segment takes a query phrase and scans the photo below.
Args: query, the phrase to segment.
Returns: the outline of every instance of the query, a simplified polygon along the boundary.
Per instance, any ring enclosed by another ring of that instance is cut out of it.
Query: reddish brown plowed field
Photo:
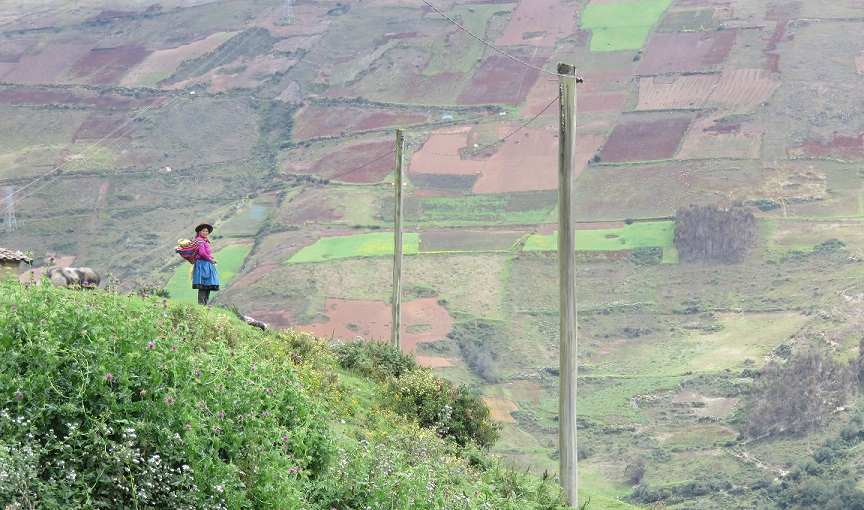
[[[780,82],[762,77],[763,71],[759,69],[738,69],[734,70],[724,70],[721,74],[716,86],[708,100],[734,106],[739,106],[749,109],[755,107],[762,102],[769,100],[779,87]]]
[[[658,34],[651,38],[646,47],[643,59],[639,63],[637,74],[642,76],[670,73],[678,73],[710,71],[718,64],[723,62],[734,44],[737,32],[733,29],[719,32],[701,33],[696,32],[692,33]]]
[[[814,157],[838,157],[859,159],[864,157],[864,134],[860,134],[856,136],[835,135],[833,140],[825,143],[815,140],[808,140],[804,142],[803,149],[807,156]]]
[[[616,125],[600,153],[603,162],[624,162],[647,161],[672,158],[676,151],[691,121],[691,116],[661,116],[648,117],[623,116],[620,122]]]
[[[472,190],[476,193],[499,193],[520,191],[556,189],[558,184],[558,170],[557,163],[559,142],[557,130],[537,130],[523,129],[504,144],[488,161],[481,176]],[[574,175],[578,175],[603,142],[602,137],[577,136],[576,145],[576,155],[574,159]],[[502,137],[513,131],[513,127],[502,128],[499,133]]]
[[[507,57],[496,55],[492,55],[485,60],[468,85],[459,96],[457,103],[465,105],[480,104],[494,104],[498,103],[515,105],[524,102],[529,91],[539,77],[540,71]],[[546,64],[548,57],[544,56],[522,56],[517,53],[513,56],[540,69]]]
[[[408,173],[469,175],[481,174],[485,165],[485,161],[462,160],[458,154],[459,149],[463,149],[467,146],[470,127],[461,127],[433,132],[429,137],[411,157]]]
[[[392,313],[390,305],[385,302],[336,299],[326,299],[325,312],[329,319],[326,323],[298,326],[298,330],[310,332],[321,338],[333,337],[338,340],[353,340],[359,337],[365,340],[390,341]],[[402,303],[402,326],[401,345],[404,353],[414,353],[418,343],[445,339],[454,324],[447,310],[438,305],[437,298],[421,298]],[[422,329],[422,332],[408,333],[408,329]]]
[[[105,49],[94,49],[77,61],[69,71],[69,77],[74,80],[84,80],[90,84],[110,84],[119,83],[120,78],[131,68],[143,61],[153,51],[142,47],[118,47]]]
[[[9,63],[17,63],[22,58],[29,48],[35,44],[37,40],[22,38],[10,38],[4,40],[2,47],[0,47],[0,62]]]
[[[669,77],[653,77],[643,78],[639,80],[640,90],[636,110],[696,109],[701,107],[711,93],[719,78],[718,74],[709,74],[707,75],[693,75]]]
[[[379,182],[395,169],[395,142],[391,140],[383,141],[365,141],[343,146],[321,158],[311,169],[311,173],[323,178],[352,183],[372,183]]]
[[[527,45],[553,47],[557,41],[572,34],[577,17],[575,5],[569,4],[565,5],[559,0],[533,0],[529,2],[520,2],[504,31],[494,44],[498,46],[522,46]],[[542,31],[538,31],[538,27],[543,27]]]
[[[137,99],[130,97],[109,93],[90,96],[91,91],[71,91],[20,89],[9,88],[0,90],[0,103],[11,104],[61,104],[75,106],[93,106],[101,108],[126,109],[131,109],[151,106],[164,100],[164,98],[146,99]]]
[[[303,140],[323,136],[332,136],[354,132],[391,126],[421,123],[429,120],[429,116],[421,114],[397,113],[380,110],[373,110],[345,107],[333,107],[307,106],[298,111],[295,117],[294,138],[298,140]]]
[[[558,105],[558,87],[557,78],[553,76],[541,76],[530,90],[525,102],[520,108],[520,113],[527,118],[531,118],[538,115],[545,110],[542,116],[557,116],[559,108]]]
[[[29,84],[34,83],[51,83],[73,63],[90,50],[90,46],[79,42],[67,42],[49,44],[38,54],[22,57],[19,64],[6,76],[5,82]]]
[[[577,94],[577,111],[584,113],[603,111],[619,111],[623,106],[629,94],[629,92],[620,92],[598,93]]]

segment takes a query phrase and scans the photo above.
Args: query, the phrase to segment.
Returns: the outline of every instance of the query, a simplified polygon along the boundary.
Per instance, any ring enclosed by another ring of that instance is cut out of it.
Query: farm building
[[[16,271],[20,271],[21,265],[32,262],[32,259],[19,251],[13,251],[0,247],[0,270],[13,269]]]

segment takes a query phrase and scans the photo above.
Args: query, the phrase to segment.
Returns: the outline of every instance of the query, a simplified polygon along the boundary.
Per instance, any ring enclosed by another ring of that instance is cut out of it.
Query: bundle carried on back
[[[194,264],[198,257],[198,249],[200,242],[196,240],[194,241],[186,239],[180,239],[177,246],[175,248],[175,252],[191,264]]]

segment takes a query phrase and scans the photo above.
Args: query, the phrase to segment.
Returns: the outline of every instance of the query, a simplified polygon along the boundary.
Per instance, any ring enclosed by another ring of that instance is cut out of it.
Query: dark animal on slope
[[[73,287],[98,288],[101,278],[93,269],[84,267],[80,268],[73,268],[67,267],[63,268],[57,267],[47,269],[46,276],[54,286]]]
[[[238,310],[237,307],[232,305],[231,309],[236,315],[239,318],[249,325],[255,327],[260,328],[263,332],[269,328],[269,325],[261,321],[259,321],[251,317],[245,315]]]

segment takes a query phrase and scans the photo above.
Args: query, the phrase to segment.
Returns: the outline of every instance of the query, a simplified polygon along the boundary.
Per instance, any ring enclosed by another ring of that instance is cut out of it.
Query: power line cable
[[[526,127],[546,112],[546,111],[560,99],[556,96],[551,102],[532,118],[522,124],[512,132],[499,140],[478,148],[469,149],[469,154],[477,154],[487,149],[505,142],[509,138],[513,136]],[[452,157],[461,157],[461,154],[453,154],[441,153],[427,149],[424,149],[422,145],[421,145],[418,150],[441,156]]]
[[[426,0],[421,0],[422,2],[463,31],[486,46],[508,58],[513,60],[523,65],[537,70],[544,73],[556,76],[561,76],[556,72],[550,71],[532,64],[512,55],[511,55],[480,37],[475,34],[450,17]],[[577,78],[577,83],[582,83],[582,78]]]

